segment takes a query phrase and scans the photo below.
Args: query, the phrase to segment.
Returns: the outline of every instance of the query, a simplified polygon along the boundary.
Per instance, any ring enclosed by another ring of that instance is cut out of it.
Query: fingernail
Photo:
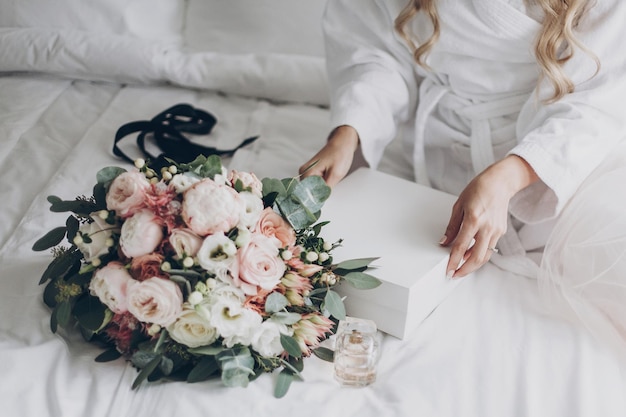
[[[443,245],[447,239],[447,236],[445,235],[440,239],[439,244],[442,245]]]
[[[452,279],[454,275],[455,270],[449,270],[446,275],[446,276],[448,279]]]

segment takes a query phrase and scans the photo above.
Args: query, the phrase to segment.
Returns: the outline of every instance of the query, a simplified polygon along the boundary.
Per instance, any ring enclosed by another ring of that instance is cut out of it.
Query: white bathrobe
[[[400,134],[407,147],[407,155],[411,155],[417,181],[457,195],[477,173],[509,153],[522,156],[533,168],[542,180],[514,196],[510,206],[512,217],[508,233],[497,244],[503,254],[521,257],[544,246],[553,221],[582,182],[626,135],[626,115],[622,101],[626,96],[626,50],[624,46],[626,14],[626,2],[622,0],[598,0],[578,29],[577,37],[602,62],[599,71],[592,56],[579,49],[565,67],[565,73],[576,83],[576,91],[553,104],[542,103],[554,92],[548,80],[537,86],[539,69],[534,56],[534,41],[540,28],[541,13],[535,5],[529,11],[522,0],[438,0],[437,6],[441,24],[441,37],[427,57],[430,72],[414,63],[407,45],[393,30],[393,22],[407,0],[330,0],[325,17],[327,60],[331,91],[332,121],[334,126],[345,124],[355,127],[359,134],[363,153],[370,166],[376,167],[387,144]],[[429,37],[432,27],[426,15],[419,14],[409,27],[416,43]],[[519,272],[533,275],[532,266],[519,267]]]
[[[561,311],[582,321],[612,343],[622,352],[626,352],[626,161],[626,104],[626,0],[597,0],[576,31],[577,38],[601,61],[599,69],[591,54],[577,48],[573,58],[565,64],[564,71],[576,85],[576,91],[549,105],[542,100],[552,96],[553,88],[547,79],[537,86],[539,71],[533,50],[542,15],[537,6],[526,8],[524,0],[438,0],[437,6],[441,24],[441,36],[426,59],[430,71],[415,64],[406,43],[393,31],[393,22],[407,0],[329,0],[324,23],[330,84],[333,126],[351,125],[358,131],[365,160],[376,168],[386,146],[396,137],[402,137],[413,163],[418,181],[457,195],[478,172],[509,153],[519,155],[531,165],[541,180],[517,194],[510,203],[511,219],[507,233],[497,244],[503,255],[491,257],[497,265],[528,276],[538,276],[550,304],[562,306]],[[410,26],[416,44],[428,38],[433,29],[427,17],[419,13]],[[544,262],[539,269],[537,262],[547,241]]]

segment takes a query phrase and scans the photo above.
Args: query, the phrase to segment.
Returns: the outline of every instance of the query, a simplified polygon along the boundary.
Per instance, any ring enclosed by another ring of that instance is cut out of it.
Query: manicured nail
[[[452,279],[454,275],[455,271],[453,270],[449,270],[446,275],[446,276],[448,279]]]
[[[442,245],[443,245],[447,239],[447,236],[445,235],[440,239],[439,244]]]

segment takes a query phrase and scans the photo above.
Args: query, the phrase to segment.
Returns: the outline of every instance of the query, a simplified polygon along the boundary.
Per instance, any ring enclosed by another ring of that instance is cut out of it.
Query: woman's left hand
[[[451,245],[451,252],[446,271],[448,277],[453,278],[462,277],[476,270],[489,261],[490,257],[495,251],[498,240],[506,232],[508,216],[508,207],[510,199],[519,191],[539,179],[536,174],[525,160],[515,155],[509,155],[502,160],[490,166],[472,180],[462,192],[453,207],[451,217],[444,236],[440,242],[444,246]]]

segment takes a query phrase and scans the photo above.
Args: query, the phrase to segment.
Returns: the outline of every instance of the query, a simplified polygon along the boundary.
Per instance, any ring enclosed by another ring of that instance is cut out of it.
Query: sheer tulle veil
[[[546,245],[538,279],[540,294],[549,310],[567,319],[582,324],[596,337],[615,350],[622,360],[626,364],[626,141],[613,152],[609,158],[590,175],[564,209]]]

